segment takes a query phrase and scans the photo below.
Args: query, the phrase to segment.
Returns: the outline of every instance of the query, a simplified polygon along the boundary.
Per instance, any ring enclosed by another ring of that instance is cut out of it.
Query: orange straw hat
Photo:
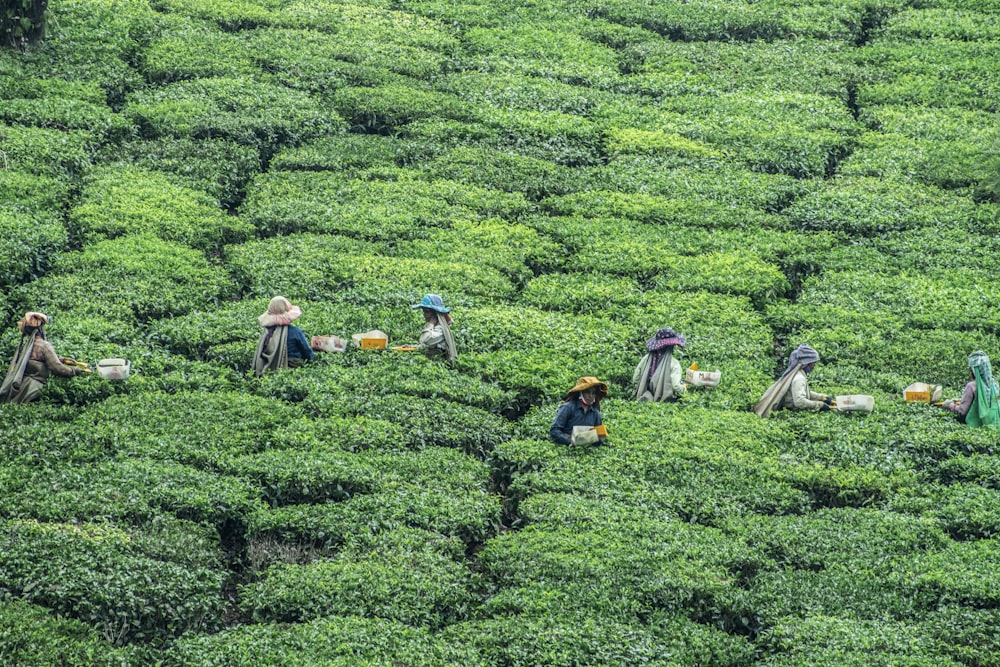
[[[592,376],[580,377],[575,385],[566,393],[566,400],[569,400],[574,393],[578,393],[593,387],[597,387],[598,391],[598,401],[602,399],[608,395],[608,386],[597,378]]]
[[[22,319],[17,322],[17,327],[23,334],[26,328],[38,328],[48,323],[48,317],[42,313],[33,311],[29,311],[24,315]]]

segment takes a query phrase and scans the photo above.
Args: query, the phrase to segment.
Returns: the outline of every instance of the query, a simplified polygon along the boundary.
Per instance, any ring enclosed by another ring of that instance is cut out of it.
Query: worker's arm
[[[445,345],[445,338],[442,329],[439,325],[435,325],[422,330],[417,347],[420,349],[425,349],[441,347],[442,349]]]
[[[550,428],[550,436],[552,440],[558,443],[567,445],[571,444],[571,436],[568,422],[572,413],[573,407],[572,402],[566,402],[561,405],[557,411],[555,418]]]
[[[960,402],[953,401],[945,403],[944,407],[953,412],[962,415],[967,415],[970,408],[975,397],[976,391],[976,385],[975,381],[971,381],[966,384]]]
[[[51,343],[46,340],[40,339],[36,339],[34,345],[36,350],[41,350],[45,364],[49,371],[54,374],[65,377],[73,377],[83,372],[83,368],[69,366],[61,362],[54,349]]]
[[[682,381],[682,370],[680,364],[673,356],[670,363],[670,378],[673,394],[678,397],[684,395],[688,389]]]
[[[293,357],[310,360],[314,358],[315,354],[301,329],[294,326],[288,326],[288,356]]]
[[[817,411],[827,407],[823,400],[823,396],[811,391],[808,386],[808,382],[804,374],[801,371],[796,373],[793,378],[790,390],[794,409],[801,410],[810,410]]]

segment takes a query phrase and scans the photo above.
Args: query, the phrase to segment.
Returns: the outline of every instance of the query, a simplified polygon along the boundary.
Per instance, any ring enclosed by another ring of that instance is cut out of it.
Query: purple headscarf
[[[813,363],[818,362],[820,358],[816,350],[806,344],[801,344],[789,355],[789,362],[788,366],[783,373],[781,377],[785,376],[792,372],[796,367],[800,365],[804,366]]]
[[[650,365],[648,376],[651,380],[657,368],[665,356],[668,351],[672,354],[672,350],[674,346],[685,347],[686,339],[683,335],[679,334],[669,327],[666,327],[661,329],[650,339],[644,345],[650,353]]]

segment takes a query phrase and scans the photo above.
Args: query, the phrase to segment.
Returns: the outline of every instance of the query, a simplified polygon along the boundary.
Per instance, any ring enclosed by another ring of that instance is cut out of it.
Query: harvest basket
[[[375,349],[385,349],[388,341],[388,336],[384,332],[377,330],[372,330],[364,333],[352,335],[352,339],[356,346],[364,350]]]
[[[686,369],[686,381],[690,384],[694,386],[714,387],[718,385],[721,379],[721,371],[702,371]]]
[[[907,386],[903,391],[903,397],[905,402],[918,402],[925,403],[936,402],[940,400],[942,392],[942,385],[932,385],[927,383],[915,382]]]
[[[98,374],[105,379],[113,381],[122,381],[128,378],[130,371],[130,361],[119,358],[108,358],[97,362],[96,367]]]
[[[840,395],[836,397],[836,406],[839,411],[851,412],[853,411],[869,413],[872,412],[874,405],[874,397],[867,395]]]

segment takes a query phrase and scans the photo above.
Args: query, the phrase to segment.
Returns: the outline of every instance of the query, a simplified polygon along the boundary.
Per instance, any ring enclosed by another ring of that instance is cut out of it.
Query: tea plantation
[[[7,359],[20,339],[14,324],[27,309],[49,314],[47,333],[58,353],[91,362],[121,356],[133,364],[127,381],[51,378],[37,403],[0,406],[0,664],[16,666],[329,666],[1000,667],[1000,446],[996,432],[967,428],[942,409],[902,401],[902,388],[915,381],[942,384],[946,398],[959,395],[967,379],[966,355],[978,348],[1000,361],[1000,312],[994,259],[1000,250],[1000,0],[51,0],[45,39],[0,51],[0,353]],[[427,293],[440,293],[454,315],[457,363],[389,350],[322,353],[305,367],[255,378],[249,371],[261,313],[276,293],[302,307],[305,334],[343,336],[380,328],[394,345],[415,342],[423,322],[411,306]],[[688,336],[681,364],[722,370],[721,384],[664,405],[632,402],[630,380],[646,339],[666,325]],[[873,395],[871,414],[778,412],[764,421],[749,411],[801,342],[823,357],[810,382],[820,393]],[[565,390],[589,374],[611,384],[602,410],[610,435],[605,446],[567,448],[548,441],[548,426]]]

